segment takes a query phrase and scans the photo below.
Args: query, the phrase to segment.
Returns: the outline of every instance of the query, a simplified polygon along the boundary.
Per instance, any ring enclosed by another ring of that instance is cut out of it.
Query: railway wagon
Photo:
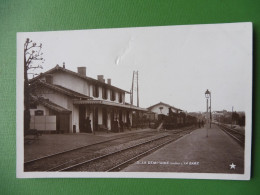
[[[167,116],[164,117],[163,122],[163,128],[169,130],[178,128],[187,126],[196,125],[197,123],[197,118],[193,116],[191,116],[185,113],[181,112],[182,113],[171,113]]]

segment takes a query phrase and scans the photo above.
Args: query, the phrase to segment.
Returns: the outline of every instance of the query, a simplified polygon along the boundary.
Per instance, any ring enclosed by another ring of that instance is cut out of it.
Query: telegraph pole
[[[134,86],[134,79],[135,71],[133,71],[132,84],[131,91],[130,102],[131,100],[131,105],[133,105],[133,100]]]
[[[133,71],[132,84],[130,98],[131,105],[135,104],[134,103],[133,101],[134,97],[134,89],[136,83],[137,98],[137,105],[139,108],[139,90],[138,75],[138,71]]]
[[[136,72],[137,80],[137,107],[139,107],[139,90],[138,77],[138,71]]]
[[[231,127],[232,129],[233,121],[233,105],[232,107],[231,120]]]
[[[212,114],[211,111],[212,113],[211,104],[211,91],[210,94],[210,127],[211,129],[212,118]]]

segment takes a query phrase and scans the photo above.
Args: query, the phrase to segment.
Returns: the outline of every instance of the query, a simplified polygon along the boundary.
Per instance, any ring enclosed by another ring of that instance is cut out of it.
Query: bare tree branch
[[[27,38],[24,44],[24,130],[26,130],[30,129],[30,109],[31,97],[30,99],[31,90],[29,86],[28,75],[34,75],[32,76],[39,75],[33,72],[29,72],[29,70],[35,71],[33,70],[40,68],[42,69],[43,68],[41,64],[34,65],[36,64],[33,62],[39,62],[43,63],[44,61],[44,59],[42,57],[43,53],[41,52],[42,46],[42,44],[37,44],[28,38]]]

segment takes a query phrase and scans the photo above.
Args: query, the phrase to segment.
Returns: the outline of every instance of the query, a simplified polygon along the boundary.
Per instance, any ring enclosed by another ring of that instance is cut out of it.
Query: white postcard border
[[[23,121],[23,103],[24,99],[23,66],[23,56],[19,49],[23,47],[22,43],[17,41],[17,52],[16,92],[16,105],[17,109],[16,116],[16,136],[16,150],[17,154],[16,169],[16,173],[17,178],[170,178],[193,179],[213,179],[236,180],[250,180],[251,164],[251,154],[252,120],[252,87],[253,71],[253,67],[252,56],[251,59],[252,68],[251,66],[252,77],[248,83],[251,87],[245,93],[250,97],[250,101],[247,102],[247,109],[245,110],[246,116],[246,122],[245,133],[246,131],[245,149],[244,174],[230,174],[208,173],[180,173],[176,172],[172,173],[158,172],[112,172],[109,173],[105,172],[24,172],[23,168],[24,156]],[[252,29],[252,22],[242,23],[247,26]],[[17,39],[18,41],[20,33],[17,33]],[[138,27],[141,28],[152,28],[150,27]],[[219,25],[217,24],[209,24],[212,25]]]

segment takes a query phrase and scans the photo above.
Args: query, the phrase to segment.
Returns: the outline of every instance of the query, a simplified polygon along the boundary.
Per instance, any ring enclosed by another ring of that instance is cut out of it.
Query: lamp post
[[[231,129],[233,125],[233,105],[232,107],[231,120]]]
[[[207,89],[205,93],[205,96],[207,100],[207,115],[208,113],[208,109],[209,107],[210,117],[210,122],[209,120],[210,124],[210,129],[211,127],[211,92]],[[210,105],[208,108],[208,98],[210,101]]]

